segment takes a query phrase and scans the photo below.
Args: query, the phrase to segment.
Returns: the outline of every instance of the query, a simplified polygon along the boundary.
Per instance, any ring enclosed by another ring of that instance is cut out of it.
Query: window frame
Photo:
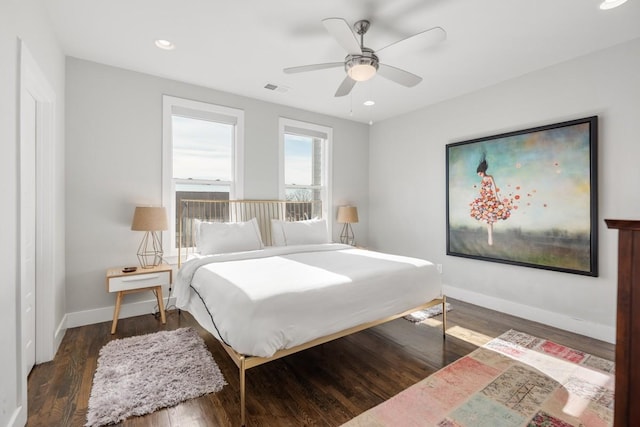
[[[166,95],[163,95],[162,132],[163,155],[162,160],[162,205],[166,207],[169,220],[169,229],[163,232],[163,246],[166,257],[177,257],[175,221],[176,215],[176,200],[175,181],[173,177],[173,132],[172,119],[173,115],[188,116],[185,112],[192,111],[194,119],[202,119],[216,122],[216,117],[220,118],[219,122],[234,125],[234,136],[232,152],[232,182],[218,181],[220,185],[229,185],[229,200],[242,199],[244,195],[244,111],[239,109],[219,105],[206,102],[198,101]],[[203,183],[200,179],[191,183]]]
[[[286,200],[285,165],[284,148],[285,138],[285,134],[296,134],[314,138],[318,138],[322,135],[323,142],[321,146],[322,177],[321,184],[322,217],[327,220],[327,224],[329,236],[332,236],[332,218],[329,214],[333,211],[332,190],[332,157],[333,129],[330,127],[292,119],[281,117],[279,119],[279,187],[279,196],[280,200]],[[296,187],[303,189],[315,189],[319,186],[311,185],[301,185]]]

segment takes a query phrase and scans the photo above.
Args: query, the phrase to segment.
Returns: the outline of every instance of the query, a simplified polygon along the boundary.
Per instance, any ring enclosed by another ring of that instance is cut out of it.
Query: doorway
[[[24,368],[27,376],[35,365],[36,355],[36,190],[36,178],[37,174],[36,163],[37,128],[37,101],[24,85],[21,92],[20,123],[20,253],[20,281],[22,305],[22,347],[25,364]]]
[[[26,396],[26,377],[35,364],[53,359],[56,347],[55,320],[56,299],[54,269],[54,198],[55,188],[53,172],[54,168],[54,135],[53,118],[55,94],[24,42],[19,42],[20,59],[19,156],[18,194],[19,198],[19,257],[19,288],[20,304],[18,308],[20,313],[19,326],[21,344],[18,350],[18,360],[21,365],[23,396]]]

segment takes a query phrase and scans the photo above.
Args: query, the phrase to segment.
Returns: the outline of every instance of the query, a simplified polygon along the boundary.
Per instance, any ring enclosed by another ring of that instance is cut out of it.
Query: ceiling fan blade
[[[333,68],[344,67],[344,62],[334,62],[332,63],[325,63],[300,66],[284,68],[283,72],[287,74],[291,74],[312,71]]]
[[[337,90],[335,94],[335,97],[340,97],[345,96],[349,94],[356,83],[356,81],[352,79],[347,75]]]
[[[385,58],[388,56],[397,56],[418,51],[434,45],[443,41],[446,39],[446,31],[440,27],[436,27],[420,32],[395,42],[382,48],[377,50],[375,54],[379,54],[384,51]]]
[[[362,54],[361,48],[356,36],[347,22],[341,18],[329,18],[322,20],[322,22],[326,29],[349,54]]]
[[[416,75],[398,68],[383,64],[379,64],[378,73],[381,76],[385,78],[407,87],[412,87],[416,85],[422,81],[422,78]]]

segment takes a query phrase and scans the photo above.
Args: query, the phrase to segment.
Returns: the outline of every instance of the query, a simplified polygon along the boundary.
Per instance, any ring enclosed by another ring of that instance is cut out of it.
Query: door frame
[[[54,152],[53,148],[55,140],[54,117],[55,93],[25,43],[19,40],[20,70],[18,121],[22,123],[22,91],[27,90],[36,101],[36,200],[36,261],[35,265],[36,291],[36,334],[35,338],[36,352],[36,364],[52,360],[55,354],[55,309],[56,305],[54,263],[54,191]],[[19,256],[18,277],[19,290],[18,339],[22,344],[24,305],[22,294],[21,260]],[[21,377],[23,403],[26,407],[26,357],[20,344],[18,349]],[[18,199],[22,199],[21,178],[18,174]],[[20,146],[19,155],[24,142],[18,125]],[[22,247],[22,234],[19,233],[18,246]],[[19,211],[19,222],[23,222],[23,214]],[[19,160],[17,168],[21,171]]]

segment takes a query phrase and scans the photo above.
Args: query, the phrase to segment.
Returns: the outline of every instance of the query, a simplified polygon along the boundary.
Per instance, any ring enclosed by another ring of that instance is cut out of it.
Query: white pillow
[[[271,226],[272,246],[286,246],[286,242],[282,225],[284,221],[276,219],[271,219]]]
[[[256,218],[243,222],[226,223],[216,222],[201,222],[198,228],[196,246],[201,255],[205,255],[234,252],[248,251],[261,249],[264,247]]]
[[[293,222],[279,221],[281,227],[283,240],[285,245],[317,244],[328,243],[330,242],[327,229],[327,224],[325,219],[313,219],[311,220],[297,221]],[[272,235],[274,238],[274,245],[278,245],[278,233],[272,230]]]

